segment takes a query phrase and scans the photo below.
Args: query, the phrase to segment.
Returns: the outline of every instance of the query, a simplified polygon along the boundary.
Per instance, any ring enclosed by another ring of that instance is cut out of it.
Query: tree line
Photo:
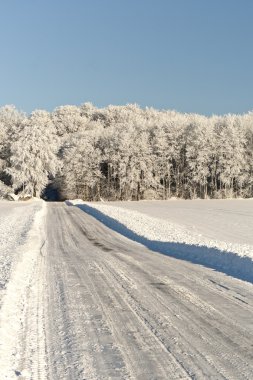
[[[105,108],[97,108],[89,102],[79,106],[60,106],[50,113],[43,110],[36,110],[28,115],[19,111],[13,106],[0,107],[0,197],[5,197],[11,192],[17,194],[22,198],[29,196],[46,197],[50,199],[50,191],[57,195],[58,199],[113,200],[166,199],[173,197],[190,199],[195,198],[212,198],[253,197],[253,111],[242,115],[206,116],[195,114],[186,114],[168,110],[157,110],[153,108],[141,108],[135,104],[129,104],[125,106],[109,106]]]

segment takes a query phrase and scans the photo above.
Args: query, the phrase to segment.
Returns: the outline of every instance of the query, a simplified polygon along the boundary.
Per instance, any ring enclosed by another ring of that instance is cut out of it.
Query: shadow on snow
[[[239,256],[232,252],[221,251],[215,248],[210,248],[203,246],[199,246],[182,243],[155,241],[148,239],[135,233],[116,220],[89,206],[84,204],[75,205],[83,211],[92,216],[109,228],[132,240],[142,244],[149,249],[165,255],[190,262],[196,264],[200,264],[239,279],[253,283],[253,261],[249,258],[244,256],[244,257]]]

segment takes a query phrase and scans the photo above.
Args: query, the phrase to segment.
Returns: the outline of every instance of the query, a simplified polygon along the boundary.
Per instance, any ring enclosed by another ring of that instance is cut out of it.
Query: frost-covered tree
[[[246,163],[246,167],[244,172],[245,182],[244,180],[244,185],[240,188],[239,195],[243,197],[247,196],[248,197],[252,196],[253,194],[253,112],[249,112],[248,114],[242,116],[241,120],[241,124],[245,131],[245,152],[244,152]]]
[[[102,176],[100,169],[101,155],[100,151],[96,146],[96,137],[83,131],[77,134],[71,139],[69,147],[66,148],[63,155],[63,174],[64,184],[63,193],[73,198],[81,198],[87,200],[100,199],[100,180]]]
[[[52,119],[54,123],[58,136],[62,137],[63,136],[67,137],[65,136],[75,133],[77,133],[87,121],[87,117],[83,116],[79,107],[71,105],[67,105],[65,106],[61,106],[55,109],[53,113],[52,114]]]
[[[10,164],[10,152],[12,143],[14,139],[14,135],[19,128],[21,123],[25,116],[25,115],[17,110],[14,106],[10,105],[11,106],[5,106],[0,109],[0,180],[1,180],[8,185],[10,184],[10,179],[5,170]]]
[[[216,116],[209,117],[193,114],[183,114],[175,111],[159,110],[152,108],[143,109],[135,104],[97,108],[92,103],[85,103],[80,106],[64,106],[56,108],[51,114],[44,111],[36,111],[27,116],[10,106],[0,108],[0,181],[5,185],[10,185],[12,180],[13,188],[18,192],[40,195],[50,179],[64,198],[80,196],[85,199],[144,199],[148,197],[164,199],[172,197],[190,198],[201,197],[253,197],[253,114]]]
[[[219,189],[221,193],[224,193],[224,197],[233,196],[236,191],[243,186],[246,178],[245,174],[248,170],[245,152],[246,138],[244,130],[240,124],[239,120],[235,115],[230,115],[223,118],[215,125],[216,137],[216,146],[218,159],[217,168],[217,178],[219,185]]]
[[[128,165],[128,180],[130,184],[130,188],[132,191],[132,195],[135,199],[139,200],[144,198],[144,194],[146,190],[151,189],[155,187],[155,182],[153,172],[151,149],[149,138],[149,134],[145,131],[136,131],[134,138],[134,144],[132,144],[132,150]]]
[[[206,118],[200,118],[195,116],[189,125],[186,130],[187,143],[186,150],[186,163],[189,170],[187,172],[187,185],[189,192],[189,197],[194,198],[198,197],[207,198],[208,194],[208,185],[210,184],[211,174],[211,169],[210,164],[212,161],[212,156],[213,152],[212,147],[213,134],[212,127]]]
[[[11,167],[7,170],[12,178],[13,187],[16,191],[33,196],[39,197],[46,186],[50,175],[55,175],[58,169],[58,162],[57,158],[58,144],[55,127],[48,112],[39,110],[35,110],[27,119],[23,120],[21,128],[16,132],[15,140],[12,144],[11,149],[11,158],[10,156]]]

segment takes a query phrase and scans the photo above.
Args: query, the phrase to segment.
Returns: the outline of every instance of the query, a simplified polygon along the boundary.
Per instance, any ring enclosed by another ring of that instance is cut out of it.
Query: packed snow
[[[128,237],[145,244],[150,248],[172,256],[205,265],[242,279],[253,281],[253,199],[249,200],[208,200],[184,201],[180,200],[172,201],[115,202],[105,203],[86,203],[79,200],[72,201],[72,204],[77,205],[85,211],[91,214],[112,228]]]
[[[1,240],[7,249],[12,246],[11,267],[5,284],[0,311],[0,380],[10,380],[18,378],[27,380],[98,379],[118,378],[123,379],[183,378],[187,379],[222,378],[251,379],[253,367],[250,352],[252,344],[252,283],[237,280],[206,267],[168,257],[160,253],[185,259],[218,269],[222,259],[223,271],[234,275],[233,268],[237,268],[237,277],[249,280],[252,275],[252,257],[202,245],[201,235],[182,224],[170,221],[165,210],[171,202],[161,202],[161,212],[157,211],[159,203],[153,202],[132,203],[119,205],[113,204],[73,202],[78,207],[68,207],[63,203],[29,202],[0,203],[1,229],[6,240]],[[198,219],[197,207],[192,203],[194,219]],[[237,241],[230,246],[247,247]],[[107,226],[100,223],[88,214],[93,215]],[[5,255],[1,254],[1,260],[5,263]],[[127,239],[122,234],[142,244]],[[142,206],[148,210],[140,212]]]

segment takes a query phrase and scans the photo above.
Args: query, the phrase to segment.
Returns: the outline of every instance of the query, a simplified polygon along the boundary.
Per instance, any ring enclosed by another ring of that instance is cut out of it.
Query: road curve
[[[24,367],[29,368],[32,380],[136,379],[140,380],[215,379],[253,380],[253,286],[206,268],[155,253],[109,229],[76,207],[69,207],[60,203],[47,204],[47,241],[41,252],[41,258],[37,270],[37,291],[28,303],[23,350],[25,359]]]

